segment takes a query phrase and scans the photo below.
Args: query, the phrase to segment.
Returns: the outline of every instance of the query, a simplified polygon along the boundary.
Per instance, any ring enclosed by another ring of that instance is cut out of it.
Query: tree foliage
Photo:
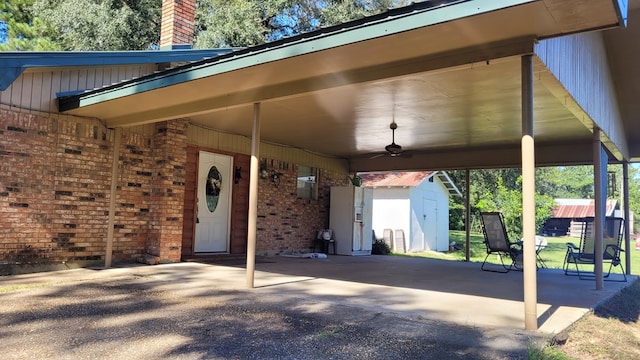
[[[6,24],[7,42],[1,45],[3,50],[71,50],[78,51],[101,50],[139,50],[157,48],[160,34],[161,0],[6,0],[0,7],[2,14],[0,20]],[[197,0],[194,44],[196,48],[245,47],[275,40],[385,11],[389,8],[407,5],[411,2],[406,0],[211,0]]]
[[[522,235],[522,181],[520,169],[488,169],[484,170],[470,170],[470,201],[472,217],[471,227],[473,231],[480,232],[481,226],[479,219],[479,212],[496,211],[502,212],[510,239],[515,240],[520,239]],[[553,206],[553,195],[536,192],[536,229],[540,229],[548,217],[550,217]],[[464,214],[463,197],[452,197],[451,200],[455,203],[452,207],[453,211],[453,224],[463,224]],[[448,173],[457,184],[464,184],[465,171],[453,171]]]
[[[1,38],[5,41],[0,44],[0,51],[43,51],[60,50],[61,48],[57,43],[50,38],[53,30],[46,21],[35,15],[33,7],[34,0],[4,0],[0,4],[0,21],[4,24],[0,30],[3,31]]]
[[[479,211],[499,211],[503,213],[510,237],[515,239],[521,236],[522,223],[521,218],[522,214],[521,179],[519,169],[487,169],[485,170],[470,170],[470,202],[472,215],[471,231],[481,231],[479,220]],[[594,199],[594,185],[593,166],[571,166],[569,167],[545,167],[536,169],[536,225],[538,232],[548,217],[552,217],[553,200],[558,198],[581,199]],[[629,166],[629,209],[634,214],[640,214],[640,171],[639,167]],[[608,189],[607,199],[617,199],[622,207],[622,183],[623,177],[621,165],[609,165]],[[464,230],[464,197],[452,197],[450,204],[450,225],[452,229]],[[449,174],[459,187],[464,185],[465,171],[451,171]],[[640,223],[640,215],[637,215],[636,224]]]
[[[197,4],[196,25],[196,36],[195,47],[200,48],[233,47],[245,47],[259,44],[333,25],[385,11],[389,8],[407,5],[411,1],[397,0],[354,0],[350,1],[338,0],[273,0],[269,1],[253,0],[198,0]]]
[[[121,50],[144,50],[157,47],[159,41],[161,6],[162,0],[35,0],[33,9],[54,31],[50,37],[65,50],[85,51],[96,50],[106,51]]]

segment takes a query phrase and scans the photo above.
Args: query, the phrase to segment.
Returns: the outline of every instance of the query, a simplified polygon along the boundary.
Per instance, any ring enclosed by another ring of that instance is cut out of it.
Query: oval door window
[[[212,166],[208,172],[206,184],[205,189],[205,196],[208,210],[213,213],[217,207],[220,194],[222,187],[222,177],[220,173],[216,167]]]

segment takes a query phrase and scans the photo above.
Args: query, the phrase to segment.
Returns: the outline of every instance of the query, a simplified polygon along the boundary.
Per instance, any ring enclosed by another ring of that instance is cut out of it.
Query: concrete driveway
[[[363,359],[454,358],[503,359],[526,358],[528,343],[545,340],[562,331],[598,303],[607,299],[629,283],[606,282],[604,291],[596,291],[594,283],[563,275],[560,271],[543,269],[538,272],[539,332],[523,331],[522,273],[499,274],[480,271],[479,264],[390,256],[369,256],[359,257],[331,256],[327,259],[310,259],[290,257],[273,257],[258,259],[255,289],[245,289],[245,272],[241,260],[219,261],[215,264],[185,263],[150,266],[129,266],[105,270],[81,269],[0,277],[0,349],[12,349],[2,354],[5,359],[43,358],[178,359]]]

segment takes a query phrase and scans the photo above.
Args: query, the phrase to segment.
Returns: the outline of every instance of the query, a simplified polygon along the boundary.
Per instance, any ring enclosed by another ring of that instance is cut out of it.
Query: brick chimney
[[[195,24],[195,6],[196,0],[163,0],[162,5],[161,31],[160,40],[160,50],[170,50],[178,48],[190,48],[193,43]]]

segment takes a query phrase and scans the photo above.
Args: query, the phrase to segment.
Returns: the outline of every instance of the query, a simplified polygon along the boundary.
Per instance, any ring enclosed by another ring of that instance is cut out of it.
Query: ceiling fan
[[[372,158],[383,156],[397,157],[401,156],[405,156],[409,155],[403,150],[401,146],[395,143],[395,131],[398,127],[397,122],[396,124],[394,118],[388,127],[392,130],[392,142],[385,146],[385,153],[375,155]]]
[[[388,155],[394,157],[398,156],[403,152],[401,146],[395,143],[395,131],[398,127],[394,120],[392,120],[392,122],[389,127],[392,131],[392,143],[386,146],[385,147],[386,152],[387,150]]]

